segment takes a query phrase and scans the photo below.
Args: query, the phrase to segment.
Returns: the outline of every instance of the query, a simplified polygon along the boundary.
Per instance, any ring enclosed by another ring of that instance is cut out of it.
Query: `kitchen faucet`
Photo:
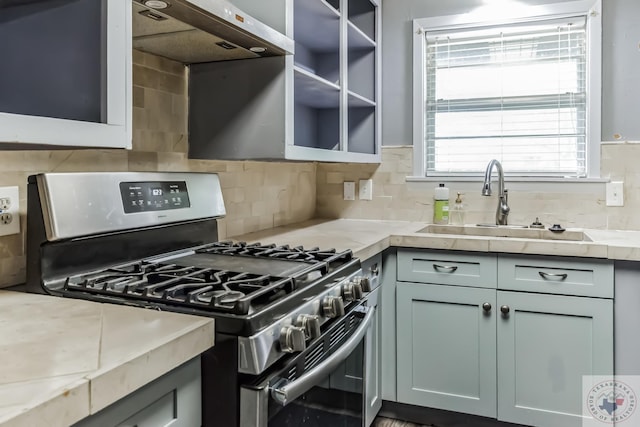
[[[494,165],[498,172],[498,189],[499,193],[498,200],[498,204],[496,212],[496,225],[507,225],[507,219],[510,209],[507,203],[508,201],[508,196],[507,191],[504,187],[504,175],[501,163],[497,159],[492,159],[487,166],[485,173],[482,195],[489,196],[492,194],[491,185],[491,176]]]

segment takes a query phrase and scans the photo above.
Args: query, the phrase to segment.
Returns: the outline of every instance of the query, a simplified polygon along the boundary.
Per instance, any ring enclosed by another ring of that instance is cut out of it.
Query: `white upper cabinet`
[[[131,148],[131,92],[131,6],[129,2],[118,0],[7,0],[0,3],[0,55],[2,62],[0,69],[0,147],[35,148],[53,146]]]

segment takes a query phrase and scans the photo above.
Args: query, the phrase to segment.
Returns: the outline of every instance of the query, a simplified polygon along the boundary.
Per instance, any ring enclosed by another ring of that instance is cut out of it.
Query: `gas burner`
[[[221,306],[225,305],[232,304],[241,299],[246,294],[236,291],[227,290],[216,290],[208,292],[204,292],[198,295],[196,299],[201,302],[205,302],[215,306]]]
[[[352,257],[351,251],[346,251],[337,253],[335,249],[321,250],[317,247],[306,249],[302,246],[291,247],[288,245],[282,245],[278,246],[274,244],[264,245],[260,243],[253,243],[224,241],[214,243],[198,250],[197,253],[203,253],[227,255],[235,255],[264,258],[273,258],[311,263],[327,263],[337,261],[335,260],[349,261]]]
[[[87,292],[93,294],[119,295],[151,302],[158,302],[174,305],[185,306],[213,312],[217,311],[238,314],[249,314],[293,292],[296,288],[294,279],[242,272],[241,273],[211,268],[187,267],[170,264],[154,263],[143,261],[126,266],[109,269],[99,272],[69,277],[64,284],[65,290]]]

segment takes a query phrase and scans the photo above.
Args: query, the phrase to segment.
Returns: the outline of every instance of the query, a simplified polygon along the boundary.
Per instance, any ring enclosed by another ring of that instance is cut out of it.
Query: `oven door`
[[[240,392],[240,426],[245,427],[327,427],[361,427],[365,425],[366,391],[366,370],[369,365],[368,359],[371,346],[366,343],[372,339],[372,327],[376,312],[376,307],[362,304],[335,323],[308,346],[306,350],[294,356],[276,371],[242,386]]]

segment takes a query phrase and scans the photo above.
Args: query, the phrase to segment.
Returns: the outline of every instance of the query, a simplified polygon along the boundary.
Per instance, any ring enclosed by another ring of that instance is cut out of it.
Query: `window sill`
[[[545,192],[563,193],[565,192],[590,193],[604,192],[606,183],[611,181],[607,178],[567,178],[535,177],[513,177],[505,176],[505,187],[510,190],[516,191]],[[472,190],[477,188],[479,192],[484,178],[481,176],[431,176],[427,177],[415,176],[407,176],[405,180],[409,183],[433,183],[454,183],[456,189],[466,189],[468,188]],[[496,182],[498,175],[494,175],[491,182]]]

